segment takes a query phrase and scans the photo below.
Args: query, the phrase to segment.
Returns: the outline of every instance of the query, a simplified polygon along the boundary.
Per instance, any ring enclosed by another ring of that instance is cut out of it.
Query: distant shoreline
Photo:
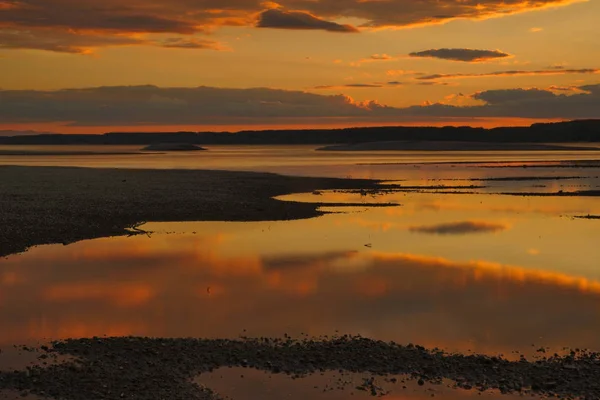
[[[337,129],[269,130],[256,131],[250,130],[235,132],[111,132],[103,134],[49,134],[0,137],[0,145],[68,145],[72,144],[89,145],[137,145],[144,146],[159,143],[172,143],[201,145],[265,145],[269,144],[288,145],[310,145],[353,144],[359,143],[392,141],[451,142],[512,143],[565,143],[588,142],[600,143],[600,119],[596,120],[580,120],[552,123],[539,123],[526,127],[500,127],[492,129],[468,127],[429,127],[393,126]]]
[[[386,141],[382,142],[371,142],[355,144],[335,145],[318,148],[319,151],[600,151],[600,147],[569,146],[535,143],[496,143],[474,142],[454,142],[450,141],[444,142],[397,141]]]

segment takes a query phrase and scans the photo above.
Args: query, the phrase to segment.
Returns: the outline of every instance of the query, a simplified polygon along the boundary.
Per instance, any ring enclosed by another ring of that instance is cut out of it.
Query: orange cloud
[[[517,70],[497,71],[485,73],[469,73],[447,74],[434,74],[421,76],[416,78],[418,80],[429,80],[452,79],[482,78],[495,77],[524,76],[553,75],[582,74],[596,74],[600,73],[600,69],[596,68],[583,68],[581,69],[558,69],[536,70]]]
[[[131,44],[146,45],[130,38],[122,39],[123,34],[148,34],[152,33],[186,35],[205,34],[220,26],[251,26],[293,29],[317,29],[340,32],[356,32],[357,28],[334,21],[346,18],[365,20],[362,29],[397,28],[446,23],[455,19],[485,19],[556,7],[566,6],[584,0],[466,0],[449,2],[401,0],[377,1],[352,0],[332,1],[315,1],[281,0],[276,3],[257,0],[206,0],[195,2],[184,0],[131,0],[125,8],[120,0],[104,0],[100,6],[96,0],[32,0],[10,1],[3,0],[0,4],[0,36],[5,48],[27,48],[74,52],[82,53],[84,49],[116,45],[125,40]],[[192,48],[212,48],[195,44]],[[44,47],[35,41],[44,42]]]

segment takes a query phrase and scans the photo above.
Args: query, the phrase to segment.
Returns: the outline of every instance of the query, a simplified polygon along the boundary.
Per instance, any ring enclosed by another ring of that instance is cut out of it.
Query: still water
[[[293,174],[385,178],[418,189],[378,194],[327,192],[288,195],[281,200],[365,203],[365,207],[325,208],[329,213],[321,218],[284,222],[193,222],[149,223],[141,227],[147,234],[85,241],[68,245],[41,246],[0,261],[0,347],[70,337],[138,335],[172,337],[218,337],[353,334],[462,352],[473,352],[516,357],[515,351],[532,354],[542,346],[558,352],[565,347],[600,349],[600,221],[575,217],[600,214],[600,202],[596,196],[515,196],[502,193],[600,190],[600,154],[512,153],[458,154],[341,154],[328,157],[309,148],[293,149],[232,148],[191,155],[126,155],[111,159],[106,156],[64,156],[0,157],[2,164],[106,166],[130,167],[251,169]],[[240,381],[238,372],[204,376],[234,398],[245,398],[249,386],[264,388],[260,398],[281,399],[314,387],[309,378],[299,392],[279,377],[276,384],[262,372],[246,372],[251,379]],[[349,398],[316,390],[310,398]],[[381,208],[367,207],[372,202],[393,202],[398,206]],[[430,392],[422,391],[397,398],[427,397]],[[579,164],[562,161],[577,159]],[[161,159],[155,166],[149,160]]]

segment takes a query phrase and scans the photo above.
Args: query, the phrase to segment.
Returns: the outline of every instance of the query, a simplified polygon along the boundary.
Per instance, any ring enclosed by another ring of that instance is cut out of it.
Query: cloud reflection
[[[423,226],[415,226],[408,228],[411,232],[428,234],[447,235],[461,235],[479,233],[495,233],[508,229],[507,225],[478,221],[464,221],[460,222],[457,222]]]
[[[11,257],[3,262],[3,273],[15,273],[20,285],[3,287],[0,305],[1,343],[48,338],[118,334],[161,336],[234,337],[246,330],[247,335],[311,334],[356,333],[384,340],[418,343],[450,349],[495,352],[521,349],[533,341],[555,346],[600,347],[598,308],[600,301],[600,283],[581,277],[490,263],[482,260],[463,263],[445,259],[390,252],[342,252],[286,253],[232,255],[226,247],[214,246],[215,240],[208,234],[202,237],[182,235],[104,239],[63,246],[40,248],[20,256]],[[164,254],[178,254],[176,263],[165,261]],[[143,268],[150,259],[164,260],[162,264]],[[140,257],[127,257],[131,247]]]

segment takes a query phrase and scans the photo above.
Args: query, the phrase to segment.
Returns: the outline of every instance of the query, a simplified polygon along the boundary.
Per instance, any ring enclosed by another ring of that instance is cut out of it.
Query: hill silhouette
[[[468,127],[378,127],[330,129],[240,131],[235,133],[227,132],[112,132],[99,135],[89,134],[47,134],[26,136],[0,137],[0,144],[37,145],[147,145],[155,143],[183,143],[199,145],[222,144],[277,144],[281,145],[320,144],[347,144],[386,141],[434,141],[512,143],[556,143],[579,142],[600,142],[600,119],[596,120],[579,120],[555,123],[537,123],[527,127],[500,127],[491,129]]]

